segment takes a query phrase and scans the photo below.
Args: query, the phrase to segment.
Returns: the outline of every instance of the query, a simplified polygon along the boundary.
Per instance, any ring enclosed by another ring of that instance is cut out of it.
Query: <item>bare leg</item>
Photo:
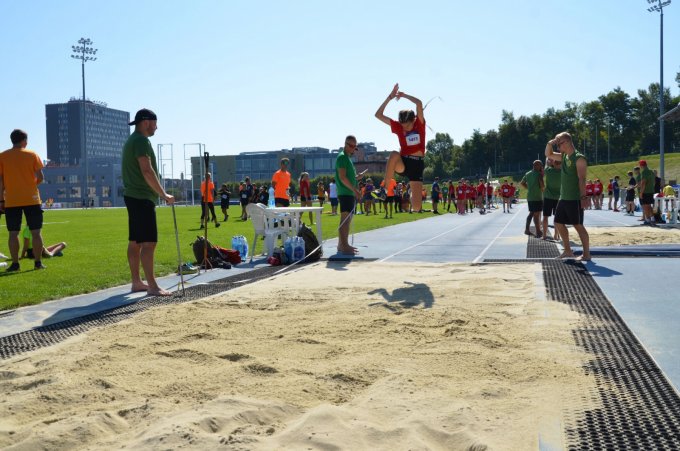
[[[405,166],[398,151],[391,152],[387,162],[384,181],[385,181],[385,186],[389,186],[390,181],[394,178],[395,171],[399,173],[404,172]]]
[[[151,295],[164,296],[169,296],[173,293],[162,289],[157,284],[154,274],[154,255],[156,244],[155,242],[145,242],[140,244],[141,250],[140,255],[141,259],[141,263],[148,285],[147,293]]]
[[[578,234],[582,244],[583,252],[581,256],[576,259],[582,261],[590,261],[591,259],[589,248],[589,235],[587,231],[582,224],[579,225],[573,225]]]
[[[544,215],[542,221],[542,231],[543,235],[542,239],[545,240],[547,240],[548,236],[548,217]]]
[[[134,292],[143,291],[147,291],[150,287],[141,280],[140,273],[141,249],[141,245],[133,241],[129,241],[127,253],[128,261],[130,269],[132,282],[132,286],[131,290]]]
[[[415,182],[411,181],[412,195],[412,207],[414,212],[419,212],[422,208],[422,182]]]
[[[32,237],[33,245],[33,249],[38,249],[43,250],[43,240],[41,234],[41,229],[30,230]],[[34,252],[35,265],[38,265],[41,261],[42,256],[42,252]]]
[[[536,233],[536,237],[541,237],[541,236],[545,237],[545,236],[544,232],[542,235],[541,230],[541,226],[540,221],[541,223],[540,216],[541,212],[535,212],[533,216],[533,220],[535,227]]]
[[[19,231],[10,231],[8,239],[8,246],[10,253],[11,259],[13,263],[19,263],[19,254],[20,246],[19,235]]]
[[[349,216],[353,213],[349,212],[341,212],[340,217],[340,226],[338,230],[338,252],[345,254],[353,254],[357,253],[357,249],[350,245],[348,240],[349,236],[350,225],[352,218]]]
[[[574,255],[569,242],[569,233],[567,227],[563,224],[554,222],[554,225],[560,236],[562,240],[564,251],[558,258],[559,259],[574,257]]]

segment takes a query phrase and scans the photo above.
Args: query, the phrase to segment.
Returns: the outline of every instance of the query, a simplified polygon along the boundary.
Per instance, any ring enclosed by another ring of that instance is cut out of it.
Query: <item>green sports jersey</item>
[[[543,201],[543,193],[540,186],[541,173],[535,170],[530,170],[532,171],[527,172],[522,179],[521,183],[527,185],[527,201]]]
[[[553,167],[548,166],[545,170],[545,182],[544,198],[548,199],[559,200],[560,196],[561,186],[561,171]]]
[[[655,176],[652,170],[645,166],[640,175],[642,177],[640,178],[645,180],[645,186],[643,194],[654,194],[655,190],[654,191],[655,183]]]
[[[562,158],[561,178],[560,199],[565,200],[580,200],[581,196],[576,163],[580,158],[586,160],[585,156],[577,151],[570,155],[563,153]]]
[[[353,163],[348,155],[343,151],[338,154],[336,161],[335,177],[337,182],[338,195],[352,196],[356,195],[353,189],[359,185],[356,179],[356,172]],[[340,177],[339,169],[344,167],[346,176],[353,185],[352,187],[345,186],[345,185]]]
[[[138,199],[148,199],[156,203],[159,196],[148,184],[144,178],[138,160],[142,156],[148,156],[151,161],[151,165],[155,173],[158,174],[156,159],[152,146],[148,138],[141,134],[135,131],[130,136],[124,146],[122,160],[122,176],[124,188],[124,195],[130,197]]]

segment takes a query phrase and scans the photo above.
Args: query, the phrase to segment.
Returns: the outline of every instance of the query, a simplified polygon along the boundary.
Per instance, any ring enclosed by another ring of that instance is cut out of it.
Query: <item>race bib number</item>
[[[410,134],[405,137],[406,139],[407,146],[415,146],[420,144],[421,143],[421,139],[419,134],[417,133],[413,133],[411,134]]]

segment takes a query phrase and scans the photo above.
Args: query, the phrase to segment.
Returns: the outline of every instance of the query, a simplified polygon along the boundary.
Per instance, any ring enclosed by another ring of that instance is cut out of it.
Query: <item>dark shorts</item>
[[[355,196],[345,195],[339,195],[338,197],[340,208],[340,212],[352,212],[355,208]]]
[[[37,230],[42,228],[43,222],[43,211],[40,205],[27,206],[9,207],[5,208],[7,230],[17,232],[21,231],[22,213],[26,218],[26,222],[30,230]]]
[[[329,198],[331,206],[335,207],[336,206],[338,205],[338,200],[337,196],[336,198],[330,197],[332,198]]]
[[[403,172],[398,174],[408,177],[409,181],[421,182],[423,181],[424,161],[424,157],[402,155],[401,157],[404,164],[405,168]]]
[[[654,194],[652,193],[643,193],[641,196],[640,201],[641,205],[653,205],[654,203]]]
[[[545,198],[543,202],[543,214],[545,217],[549,217],[555,214],[557,205],[559,200],[555,199]]]
[[[220,207],[223,209],[228,209],[230,204],[229,205],[229,201],[221,201],[220,203]]]
[[[289,199],[279,198],[275,198],[275,205],[279,206],[288,207],[290,206],[290,201]]]
[[[249,202],[248,199],[240,199],[240,203],[242,206],[246,206]]]
[[[614,198],[617,202],[618,201],[620,193],[620,191],[616,190],[618,191],[614,191],[613,196],[614,194]]]
[[[129,233],[128,240],[138,243],[152,242],[155,243],[158,241],[157,236],[157,227],[155,209],[155,203],[147,199],[139,199],[123,196],[128,213],[128,225]]]
[[[583,208],[581,208],[581,200],[559,200],[556,208],[554,222],[559,224],[572,225],[579,225],[583,224],[584,212]]]
[[[387,202],[385,203],[393,203],[395,199],[395,196],[387,196],[385,201]]]
[[[635,194],[633,190],[627,190],[626,192],[626,196],[625,201],[628,202],[634,202],[635,198]]]
[[[368,193],[363,196],[363,200],[364,202],[373,201],[374,198],[373,197],[371,193]]]
[[[529,212],[534,213],[541,212],[543,209],[543,201],[529,201],[527,202],[528,204]]]
[[[305,196],[302,196],[301,194],[300,198],[300,202],[307,202],[309,200],[311,203],[312,199],[311,198],[309,199]]]

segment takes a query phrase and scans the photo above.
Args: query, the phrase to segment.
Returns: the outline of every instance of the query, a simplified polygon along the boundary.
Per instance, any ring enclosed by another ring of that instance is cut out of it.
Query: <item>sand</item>
[[[629,227],[592,227],[586,228],[589,234],[591,247],[600,246],[619,246],[649,244],[680,244],[680,229],[676,228],[670,228],[643,226]],[[582,244],[574,228],[569,228],[570,241],[578,245]]]
[[[486,449],[517,450],[538,449],[539,436],[543,444],[561,442],[561,421],[564,414],[583,407],[583,394],[594,387],[594,380],[581,370],[587,356],[575,347],[571,332],[579,323],[579,316],[565,305],[541,299],[540,264],[497,265],[421,264],[354,263],[319,263],[207,299],[185,304],[153,309],[131,319],[81,335],[52,347],[0,362],[0,448],[34,450],[115,449],[213,449],[482,450]]]

